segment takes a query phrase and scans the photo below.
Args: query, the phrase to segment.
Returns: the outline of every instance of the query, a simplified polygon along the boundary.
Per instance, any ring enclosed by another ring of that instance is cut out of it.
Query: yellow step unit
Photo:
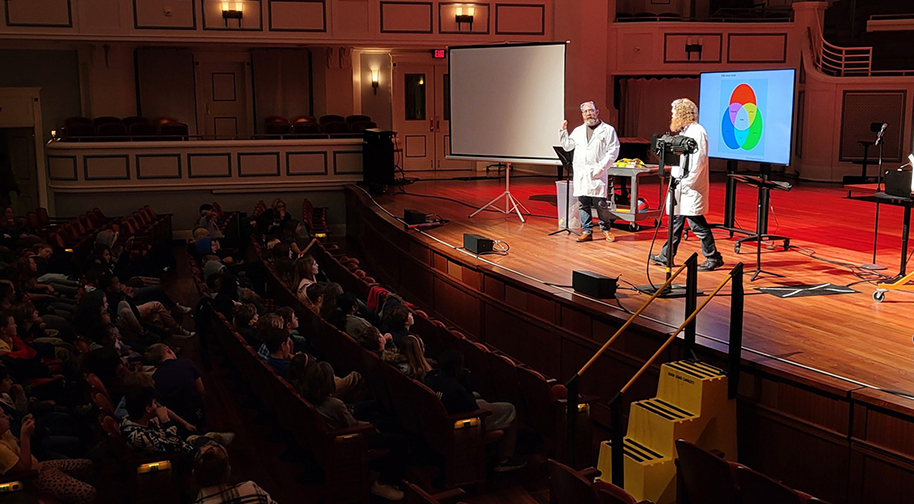
[[[676,361],[662,365],[657,397],[632,403],[628,423],[628,434],[625,438],[625,488],[638,499],[648,499],[658,504],[675,503],[675,439],[685,439],[707,448],[722,450],[731,458],[736,457],[736,420],[735,401],[727,400],[727,379],[721,370],[699,362]],[[602,473],[600,479],[611,481],[611,459],[610,442],[602,442],[598,466]]]

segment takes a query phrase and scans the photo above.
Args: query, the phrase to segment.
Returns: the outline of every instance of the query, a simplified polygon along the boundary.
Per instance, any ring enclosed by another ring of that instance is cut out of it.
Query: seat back
[[[682,488],[686,502],[693,504],[736,504],[740,502],[739,495],[728,461],[722,459],[690,442],[681,439],[676,441],[678,473],[682,483]]]
[[[112,123],[123,124],[120,118],[111,116],[102,116],[93,119],[93,124],[98,127],[104,124],[110,124]]]
[[[557,415],[564,410],[560,405],[551,385],[546,381],[545,377],[536,371],[525,366],[517,366],[516,371],[520,393],[523,397],[527,413],[527,425],[542,435],[554,440],[556,435],[556,423]]]
[[[287,122],[273,122],[265,124],[264,130],[266,134],[275,135],[290,134],[292,131],[292,126]]]
[[[502,354],[494,352],[488,352],[486,355],[487,365],[494,382],[498,401],[508,402],[514,405],[519,419],[522,423],[527,424],[528,415],[524,398],[521,394],[515,362],[508,357]],[[490,398],[483,396],[487,399],[492,400]]]
[[[315,122],[297,122],[292,125],[292,132],[296,134],[320,134],[321,132],[320,125]]]
[[[319,124],[323,125],[332,122],[340,122],[344,123],[346,122],[344,117],[339,115],[334,115],[330,114],[322,116],[318,119]]]
[[[187,124],[178,122],[168,122],[170,123],[160,124],[159,131],[160,135],[172,137],[184,137],[188,136],[189,129]]]
[[[115,408],[110,400],[107,395],[100,392],[93,393],[93,401],[99,408],[102,412],[108,415],[114,416],[115,412]]]
[[[788,504],[800,504],[801,498],[796,491],[763,474],[744,466],[739,466],[736,470],[738,484],[740,491],[740,495],[743,504],[765,504],[769,503]]]
[[[101,393],[107,398],[109,402],[111,401],[110,396],[105,386],[102,382],[98,376],[93,373],[86,374],[86,381],[90,386],[94,393]]]
[[[599,504],[638,504],[638,501],[624,489],[610,483],[602,481],[595,481],[593,488],[597,494],[597,500]]]
[[[361,122],[370,122],[372,117],[365,115],[350,115],[345,118],[346,122],[350,124]]]
[[[575,470],[550,458],[548,464],[550,495],[550,501],[554,504],[597,504],[597,495],[593,488],[593,483],[584,477]]]
[[[473,373],[473,384],[479,394],[484,398],[492,398],[496,396],[496,391],[493,382],[493,378],[488,369],[486,354],[489,353],[488,348],[481,344],[467,339],[458,341],[459,350],[464,354],[466,367]]]

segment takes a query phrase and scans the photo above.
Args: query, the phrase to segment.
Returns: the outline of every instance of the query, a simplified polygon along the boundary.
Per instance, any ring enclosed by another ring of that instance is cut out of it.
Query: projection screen
[[[451,106],[449,158],[542,164],[560,164],[552,147],[558,143],[558,134],[564,115],[565,43],[544,43],[540,44],[515,44],[449,47],[450,102]]]

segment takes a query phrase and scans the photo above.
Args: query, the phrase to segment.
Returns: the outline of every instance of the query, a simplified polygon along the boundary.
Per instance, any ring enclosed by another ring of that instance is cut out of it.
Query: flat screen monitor
[[[700,79],[699,122],[708,132],[708,153],[710,157],[734,160],[785,165],[790,164],[794,103],[795,69],[769,70],[702,73]]]
[[[530,43],[448,47],[450,94],[450,141],[449,158],[544,164],[560,164],[552,147],[559,141],[559,131],[564,117],[565,43]]]

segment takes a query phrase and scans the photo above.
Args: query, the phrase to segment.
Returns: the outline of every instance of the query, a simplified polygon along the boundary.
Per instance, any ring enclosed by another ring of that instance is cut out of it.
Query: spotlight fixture
[[[237,19],[239,29],[241,26],[243,15],[243,2],[232,2],[222,1],[222,15],[226,27],[228,27],[229,19]]]
[[[464,6],[457,6],[456,9],[455,21],[457,22],[458,26],[458,31],[462,31],[462,24],[466,22],[469,26],[469,31],[472,31],[472,26],[474,18],[475,10],[475,6],[466,6],[466,13],[464,13]]]
[[[374,94],[377,95],[379,83],[379,69],[371,68],[371,85],[373,89]]]

